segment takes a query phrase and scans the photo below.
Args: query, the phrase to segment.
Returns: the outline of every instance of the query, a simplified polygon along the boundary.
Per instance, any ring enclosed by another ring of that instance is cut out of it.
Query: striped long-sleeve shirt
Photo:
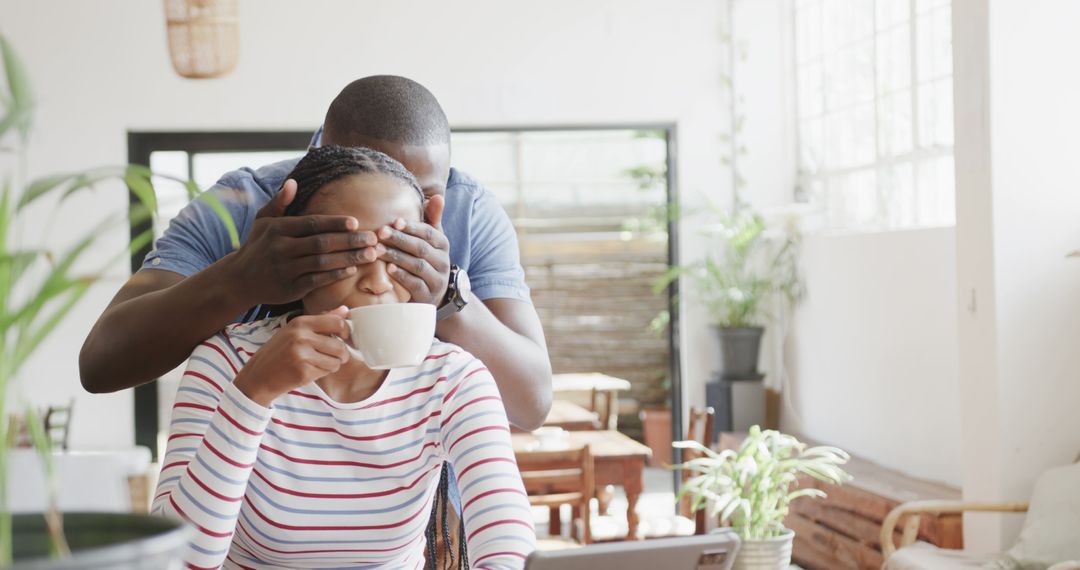
[[[270,409],[254,403],[231,383],[240,368],[284,323],[281,318],[235,325],[201,344],[192,354],[174,405],[168,444],[152,511],[182,517],[197,527],[184,558],[190,568],[420,568],[424,565],[425,532],[442,464],[449,461],[458,477],[470,561],[474,568],[520,568],[535,542],[532,518],[511,447],[505,411],[492,377],[479,361],[456,345],[435,342],[421,366],[391,370],[377,392],[359,403],[337,403],[313,383],[277,398]]]

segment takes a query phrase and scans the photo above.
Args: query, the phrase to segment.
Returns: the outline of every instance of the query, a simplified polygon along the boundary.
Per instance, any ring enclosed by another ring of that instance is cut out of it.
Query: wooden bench
[[[883,562],[880,538],[881,523],[892,509],[902,503],[915,500],[960,500],[961,494],[958,489],[941,484],[918,479],[854,456],[844,468],[855,478],[849,483],[839,487],[822,483],[807,477],[800,478],[800,484],[821,489],[829,495],[824,499],[799,499],[793,503],[785,525],[796,532],[793,550],[793,562],[808,570],[840,570],[844,569],[879,570]],[[962,516],[954,514],[923,515],[918,533],[919,539],[944,548],[962,548]],[[717,446],[722,449],[738,449],[745,434],[721,433]],[[799,437],[810,446],[819,444]],[[895,538],[901,538],[898,530]]]

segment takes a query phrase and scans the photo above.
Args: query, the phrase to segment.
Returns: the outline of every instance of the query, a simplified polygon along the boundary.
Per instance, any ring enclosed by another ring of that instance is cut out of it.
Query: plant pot
[[[672,462],[673,441],[672,436],[672,417],[670,408],[645,408],[639,414],[642,424],[644,444],[652,449],[652,454],[648,465],[655,467],[669,466]]]
[[[787,529],[784,534],[778,537],[763,539],[743,539],[742,543],[734,564],[731,570],[786,570],[790,565],[794,532]]]
[[[713,327],[719,340],[720,346],[720,375],[723,380],[759,380],[761,376],[757,369],[759,359],[761,339],[764,332],[764,327]]]
[[[75,569],[126,570],[166,570],[182,567],[181,554],[189,539],[190,528],[179,521],[160,517],[119,513],[65,513],[63,517],[65,534],[72,553],[70,558],[55,560],[48,558],[48,537],[44,516],[40,514],[17,514],[13,516],[14,536],[14,564],[10,570],[71,570]]]

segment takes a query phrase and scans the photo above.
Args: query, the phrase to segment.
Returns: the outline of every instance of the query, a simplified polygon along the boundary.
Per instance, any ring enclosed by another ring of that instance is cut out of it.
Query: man
[[[542,328],[529,298],[512,224],[493,196],[465,174],[450,167],[449,125],[434,95],[418,83],[397,76],[372,76],[349,83],[330,105],[322,131],[313,143],[371,147],[397,159],[417,177],[427,198],[426,223],[397,223],[374,232],[358,232],[356,219],[343,216],[279,217],[295,195],[296,182],[284,180],[299,158],[276,163],[257,170],[244,169],[228,173],[211,190],[232,214],[243,244],[234,251],[225,227],[204,201],[194,201],[179,214],[136,274],[123,286],[88,335],[79,358],[83,386],[92,393],[111,392],[149,382],[183,362],[196,345],[234,321],[258,318],[263,306],[296,300],[311,290],[352,274],[358,265],[381,259],[391,264],[393,277],[410,291],[413,301],[438,305],[437,337],[464,347],[485,363],[495,377],[511,423],[526,430],[540,426],[551,403],[551,370]]]

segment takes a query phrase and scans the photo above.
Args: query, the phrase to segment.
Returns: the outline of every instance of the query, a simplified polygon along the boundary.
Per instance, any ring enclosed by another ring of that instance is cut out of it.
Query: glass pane
[[[913,174],[913,168],[911,163],[903,163],[890,167],[886,167],[881,170],[878,180],[879,190],[885,225],[890,228],[910,227],[918,222],[915,210],[915,192]]]
[[[874,91],[874,75],[873,44],[871,40],[866,40],[840,50],[826,57],[825,64],[825,102],[827,110],[832,111],[846,108],[856,103],[872,100]]]
[[[917,75],[920,82],[945,76],[951,74],[952,66],[951,10],[943,8],[921,16],[917,20],[916,37],[917,61]]]
[[[841,47],[849,45],[858,40],[869,38],[874,31],[874,3],[863,0],[830,0],[823,3],[823,27],[822,36],[824,40],[824,51],[827,55]]]
[[[921,14],[939,7],[949,7],[951,0],[916,0],[916,12]],[[892,0],[878,0],[887,2]]]
[[[515,208],[519,200],[520,181],[519,146],[520,136],[516,133],[501,133],[452,133],[452,143],[453,165],[471,173],[483,173],[483,185],[494,193],[502,205],[510,211]]]
[[[187,190],[183,184],[163,177],[154,177],[153,181],[158,201],[158,216],[154,224],[155,240],[161,237],[167,227],[168,223],[188,202]],[[156,173],[175,177],[181,180],[188,180],[188,153],[183,151],[155,151],[150,154],[150,167]]]
[[[830,115],[826,118],[825,129],[825,167],[831,170],[847,168],[872,163],[875,159],[875,137],[874,108],[872,104],[864,104],[847,111]]]
[[[192,162],[193,166],[192,178],[201,189],[206,189],[214,185],[224,173],[244,167],[256,168],[286,159],[300,158],[306,149],[293,150],[250,152],[218,152],[194,153]]]
[[[842,229],[872,229],[880,226],[879,205],[875,180],[876,176],[873,170],[863,170],[830,178],[828,182],[828,205],[827,216],[831,227]]]
[[[910,20],[910,0],[879,0],[875,3],[876,11],[876,24],[878,30],[883,30],[903,22]]]
[[[911,84],[911,69],[910,28],[908,24],[903,24],[879,35],[877,43],[877,66],[876,73],[878,90],[879,94],[909,88]]]
[[[918,91],[919,101],[919,145],[924,148],[949,147],[953,145],[952,78],[946,78],[919,87]]]
[[[797,10],[796,15],[796,47],[797,53],[796,60],[800,62],[811,60],[820,56],[822,52],[822,40],[821,36],[822,22],[822,10],[820,2],[813,2]]]
[[[882,156],[895,156],[911,152],[913,145],[911,91],[905,90],[881,98],[878,109],[878,142],[880,150]]]
[[[824,119],[816,118],[803,122],[800,126],[799,136],[800,146],[800,167],[803,172],[810,175],[818,173],[823,168],[823,151],[824,147],[823,132]]]
[[[820,62],[812,62],[800,66],[797,79],[798,85],[798,95],[799,117],[806,118],[823,114],[823,102],[822,77],[823,70]]]

